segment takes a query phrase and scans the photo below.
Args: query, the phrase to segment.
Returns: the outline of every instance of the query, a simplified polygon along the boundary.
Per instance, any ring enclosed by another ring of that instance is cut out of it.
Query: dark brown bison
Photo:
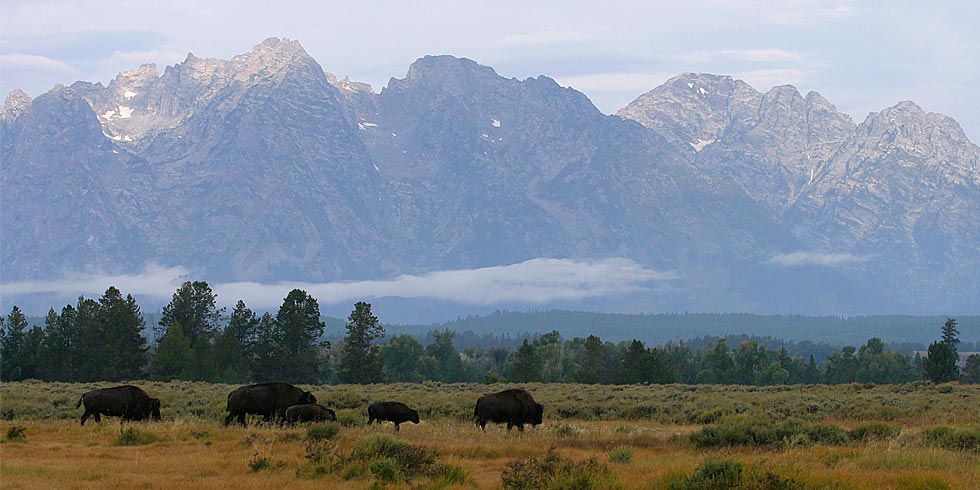
[[[384,421],[390,421],[394,423],[397,431],[400,431],[400,424],[404,422],[412,422],[416,424],[420,422],[419,415],[417,411],[400,402],[388,401],[373,403],[368,407],[369,425],[376,420],[379,425]]]
[[[145,420],[151,418],[155,420],[160,420],[160,400],[156,398],[151,398],[140,388],[128,385],[92,390],[82,395],[76,405],[76,410],[84,403],[85,411],[80,420],[82,426],[90,416],[94,415],[96,422],[101,422],[101,415],[112,416],[118,416],[125,420]]]
[[[285,414],[285,420],[290,423],[305,422],[336,421],[336,415],[334,411],[319,404],[314,403],[308,404],[293,405],[287,408]]]
[[[231,392],[228,396],[226,409],[229,413],[224,422],[225,427],[236,417],[242,426],[246,426],[246,416],[250,414],[261,415],[267,420],[283,420],[288,406],[317,403],[315,397],[309,392],[287,383],[277,382],[268,382],[241,387]]]
[[[515,426],[522,432],[525,424],[537,425],[542,423],[543,406],[535,401],[529,392],[521,389],[508,389],[500,392],[485,394],[478,399],[474,411],[474,417],[478,425],[485,430],[486,423],[490,421],[496,423],[507,423],[508,430]]]

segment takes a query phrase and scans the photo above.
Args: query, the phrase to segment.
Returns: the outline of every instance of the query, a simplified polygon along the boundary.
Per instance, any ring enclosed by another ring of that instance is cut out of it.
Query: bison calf
[[[400,402],[386,401],[372,404],[368,408],[368,413],[369,417],[368,426],[376,420],[379,425],[384,421],[390,421],[394,423],[397,431],[400,431],[400,424],[404,422],[412,422],[416,424],[420,422],[419,415],[417,411]]]
[[[125,420],[145,420],[151,418],[155,420],[160,420],[160,400],[156,398],[151,398],[140,388],[128,385],[92,390],[82,395],[76,405],[76,410],[84,403],[85,411],[80,420],[82,426],[90,416],[94,415],[96,422],[101,422],[101,415],[112,416],[118,416]]]
[[[285,413],[285,418],[288,423],[307,422],[332,421],[336,421],[336,415],[334,411],[319,404],[313,403],[311,404],[305,404],[295,405],[288,407]]]

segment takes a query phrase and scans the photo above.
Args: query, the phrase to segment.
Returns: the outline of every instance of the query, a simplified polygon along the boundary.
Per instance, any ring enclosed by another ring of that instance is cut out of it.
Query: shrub
[[[980,428],[966,428],[958,429],[945,426],[938,426],[933,428],[928,429],[924,432],[925,442],[927,445],[949,449],[980,452]]]
[[[119,436],[115,442],[115,446],[135,446],[152,444],[158,440],[158,437],[153,433],[140,430],[134,427],[127,427],[129,428],[122,429]]]
[[[860,425],[848,431],[848,435],[852,440],[861,441],[876,439],[887,439],[899,435],[900,429],[881,422],[873,422]]]
[[[741,484],[743,468],[741,464],[728,460],[717,461],[709,460],[696,469],[692,476],[683,478],[679,481],[670,483],[670,490],[739,488]]]
[[[309,428],[305,437],[305,440],[310,441],[316,441],[333,439],[339,432],[339,425],[332,423],[327,423],[325,424],[316,425]]]
[[[695,470],[694,474],[687,477],[683,476],[670,482],[669,486],[670,490],[698,490],[731,489],[786,490],[796,490],[804,488],[803,484],[792,479],[782,477],[773,472],[754,467],[744,468],[742,464],[728,460],[708,460]]]
[[[5,440],[8,442],[26,442],[26,434],[25,436],[26,427],[20,426],[12,426],[7,429],[6,434]]]
[[[404,479],[397,461],[391,458],[384,457],[374,460],[369,466],[369,470],[374,477],[383,482],[390,483],[396,482]]]
[[[691,434],[690,439],[698,448],[738,446],[791,446],[811,444],[819,444],[840,445],[847,441],[847,434],[842,428],[828,424],[809,424],[798,422],[788,422],[777,424],[763,420],[737,420],[703,428],[702,430]]]
[[[272,463],[271,459],[265,456],[260,455],[260,454],[257,450],[247,461],[248,466],[252,472],[257,472],[268,469],[272,467]]]
[[[562,438],[573,437],[579,434],[579,430],[568,424],[560,423],[552,427],[553,432],[559,437]]]
[[[503,488],[511,490],[558,490],[571,488],[594,489],[617,489],[621,488],[613,472],[604,464],[593,458],[582,461],[564,460],[552,448],[543,458],[533,457],[508,463],[502,473]]]
[[[613,463],[619,463],[624,464],[630,462],[634,454],[633,448],[628,446],[620,446],[613,449],[610,454],[608,460]]]

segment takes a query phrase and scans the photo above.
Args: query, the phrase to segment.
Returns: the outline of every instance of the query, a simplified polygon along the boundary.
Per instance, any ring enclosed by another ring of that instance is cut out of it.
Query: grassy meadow
[[[495,426],[482,433],[471,421],[474,400],[481,394],[506,387],[502,385],[428,383],[354,386],[307,386],[322,403],[338,412],[337,424],[285,426],[254,424],[246,428],[222,426],[226,394],[238,386],[189,382],[133,382],[162,401],[163,422],[119,422],[117,417],[77,424],[82,411],[74,406],[83,392],[114,383],[73,384],[26,381],[0,384],[0,486],[6,489],[91,488],[561,488],[684,489],[689,488],[980,489],[980,386],[952,384],[859,385],[750,387],[740,386],[524,384],[545,407],[545,424],[522,433]],[[422,424],[404,424],[398,434],[391,425],[366,427],[366,406],[373,401],[402,400],[420,411]]]

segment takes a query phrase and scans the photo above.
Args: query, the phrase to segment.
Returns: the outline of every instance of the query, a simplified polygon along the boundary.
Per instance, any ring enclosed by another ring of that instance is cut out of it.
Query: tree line
[[[386,337],[385,330],[367,302],[357,302],[347,320],[345,338],[332,342],[322,341],[324,327],[316,299],[300,288],[290,291],[276,313],[255,313],[242,300],[229,312],[217,306],[216,295],[205,281],[186,282],[179,287],[153,327],[154,345],[150,346],[142,335],[145,323],[135,299],[112,286],[97,300],[82,297],[58,311],[50,309],[43,325],[30,327],[24,314],[15,305],[8,316],[0,316],[0,380],[9,381],[28,379],[80,382],[143,379],[240,383],[278,380],[296,383],[465,382],[565,382],[615,384],[660,383],[768,385],[786,384],[899,383],[922,380],[980,383],[980,356],[972,355],[961,372],[957,365],[957,321],[949,318],[941,329],[942,338],[930,345],[926,357],[888,351],[880,338],[870,338],[862,347],[846,346],[818,363],[814,356],[791,356],[786,348],[772,349],[755,340],[743,340],[732,346],[722,337],[696,348],[682,340],[652,347],[639,340],[611,342],[594,335],[564,339],[558,330],[526,339],[514,348],[502,346],[455,348],[456,333],[448,329],[429,332],[432,341],[425,345],[409,333]]]

